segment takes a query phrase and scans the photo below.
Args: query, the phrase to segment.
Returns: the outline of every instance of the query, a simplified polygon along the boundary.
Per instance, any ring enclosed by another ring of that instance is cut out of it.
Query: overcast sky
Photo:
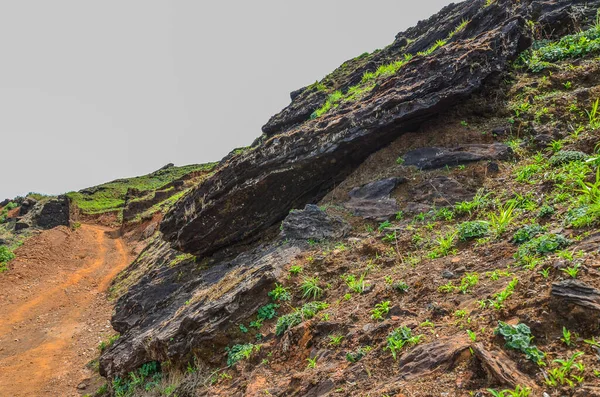
[[[289,92],[320,79],[346,60],[391,43],[397,33],[436,12],[451,1],[441,0],[414,1],[396,0],[351,1],[347,0],[257,0],[253,1],[149,0],[111,0],[93,1],[71,0],[3,1],[0,17],[0,140],[2,171],[0,199],[32,191],[55,194],[95,185],[117,178],[149,173],[170,162],[180,165],[219,160],[233,148],[248,145],[261,133],[260,128],[270,117],[289,103]]]

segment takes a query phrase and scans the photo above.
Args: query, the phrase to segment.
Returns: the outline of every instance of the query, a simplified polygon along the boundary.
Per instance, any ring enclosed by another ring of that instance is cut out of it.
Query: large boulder
[[[466,29],[452,37],[448,43],[429,56],[416,56],[393,75],[378,84],[359,101],[341,102],[338,107],[313,120],[305,119],[303,123],[278,134],[269,129],[274,135],[261,145],[232,159],[220,167],[214,174],[175,205],[161,224],[161,230],[176,249],[202,256],[211,254],[222,248],[253,238],[284,219],[291,209],[317,202],[369,156],[406,132],[416,131],[422,123],[466,99],[504,70],[530,42],[525,23],[530,17],[526,7],[514,7],[511,1],[499,0],[487,8],[479,1],[454,4],[406,36],[416,42],[404,50],[410,52],[432,46],[439,39],[448,36],[464,18],[471,20]],[[345,76],[340,84],[348,83]],[[302,101],[300,94],[294,101]]]
[[[17,231],[33,227],[38,227],[44,229],[51,229],[60,226],[70,226],[70,204],[68,198],[65,196],[58,196],[58,197],[40,201],[32,205],[27,207],[26,215],[19,219],[15,227]]]

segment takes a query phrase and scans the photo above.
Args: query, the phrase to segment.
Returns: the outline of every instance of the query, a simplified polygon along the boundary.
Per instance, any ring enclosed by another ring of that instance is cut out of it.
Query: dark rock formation
[[[404,379],[412,379],[422,376],[435,370],[447,371],[453,367],[463,352],[467,351],[469,347],[468,341],[463,338],[452,338],[454,339],[443,338],[430,343],[419,345],[400,358],[399,364]]]
[[[343,206],[352,211],[355,215],[378,221],[384,221],[395,215],[399,211],[399,207],[395,199],[390,198],[391,192],[395,189],[397,185],[404,182],[405,178],[390,178],[373,182],[354,189],[349,193],[351,199],[347,202]]]
[[[182,261],[176,260],[180,253],[169,248],[163,240],[157,239],[127,270],[116,283],[134,284],[117,302],[111,325],[122,335],[118,341],[101,356],[100,363],[101,375],[110,377],[130,371],[151,360],[173,360],[181,362],[191,358],[192,352],[220,350],[231,343],[227,331],[234,324],[241,323],[254,314],[259,307],[267,303],[267,294],[280,275],[282,267],[301,250],[292,245],[280,246],[276,244],[255,248],[232,259],[215,259],[205,270],[197,265],[193,258]],[[215,363],[221,359],[215,356]]]
[[[421,170],[441,168],[447,166],[453,166],[477,161],[488,160],[505,160],[511,156],[512,150],[507,145],[500,143],[495,143],[491,144],[480,144],[464,145],[452,148],[442,148],[436,147],[420,148],[409,152],[404,155],[404,165],[415,166]]]
[[[552,296],[557,298],[566,303],[572,304],[595,311],[600,312],[600,291],[581,282],[576,280],[566,280],[552,284]]]
[[[343,102],[334,110],[315,120],[308,120],[303,112],[305,122],[283,134],[275,135],[261,145],[223,164],[217,172],[178,203],[166,216],[160,229],[177,249],[197,255],[206,255],[255,236],[283,219],[290,210],[319,200],[372,153],[383,147],[405,132],[415,131],[422,122],[455,105],[482,88],[485,82],[498,75],[531,42],[525,35],[525,10],[518,7],[514,10],[502,0],[482,9],[480,1],[452,5],[406,37],[412,38],[422,33],[406,51],[413,52],[430,46],[453,31],[463,18],[473,18],[467,28],[430,56],[416,56],[395,74],[379,84],[359,102]],[[306,104],[301,93],[291,106],[296,107]],[[285,125],[301,119],[291,116],[278,124]],[[343,86],[354,80],[346,75]],[[274,134],[281,128],[272,127],[267,129]]]
[[[503,352],[499,350],[488,351],[483,344],[477,342],[472,348],[474,355],[478,358],[486,372],[500,384],[514,388],[518,385],[522,387],[527,387],[533,390],[538,390],[537,385],[526,375],[519,370],[516,363]]]
[[[113,327],[122,334],[118,341],[103,354],[100,360],[100,372],[110,377],[128,372],[148,361],[155,360],[184,364],[194,353],[215,368],[223,362],[217,353],[236,339],[227,332],[253,315],[258,307],[266,303],[267,294],[284,266],[301,251],[292,244],[269,243],[265,232],[284,219],[284,234],[302,239],[332,236],[339,231],[313,207],[289,214],[289,210],[316,203],[373,153],[405,133],[417,131],[422,124],[484,89],[495,87],[501,75],[520,52],[530,44],[526,21],[543,19],[545,26],[562,26],[571,23],[570,8],[584,1],[525,1],[517,3],[507,0],[499,0],[485,8],[483,0],[449,5],[439,14],[399,35],[395,43],[383,50],[351,61],[323,82],[325,88],[315,85],[292,93],[292,103],[265,126],[263,135],[252,149],[231,156],[209,177],[178,202],[166,216],[160,228],[165,239],[159,237],[117,281],[114,287],[126,290],[116,304]],[[464,18],[472,22],[430,56],[416,56],[394,75],[378,80],[374,88],[358,101],[343,102],[319,118],[310,120],[312,112],[323,104],[330,92],[347,89],[360,81],[364,72],[376,70],[378,66],[400,59],[403,53],[415,54],[449,35]],[[450,366],[467,347],[467,342],[458,340],[427,346],[415,346],[401,363],[408,373],[417,373]],[[414,191],[415,208],[449,204],[471,198],[475,192],[454,179],[439,176],[425,182]],[[375,190],[370,187],[353,193],[365,199]],[[451,312],[438,306],[433,313],[437,317]],[[313,219],[293,219],[314,213],[318,222],[312,225]],[[263,238],[262,245],[241,245]],[[199,256],[180,259],[182,251]],[[302,228],[295,222],[306,222]]]
[[[455,179],[444,176],[438,176],[425,181],[415,186],[411,191],[414,202],[442,207],[452,205],[458,202],[471,200],[476,193],[472,190],[467,188]]]
[[[330,216],[315,205],[307,205],[304,210],[295,210],[291,211],[282,224],[282,234],[283,238],[293,240],[303,240],[305,241],[310,239],[319,241],[321,240],[338,239],[344,236],[351,228],[339,217]]]
[[[35,205],[38,201],[30,197],[24,199],[19,210],[19,215],[22,216],[26,215]]]
[[[32,212],[35,225],[36,225],[44,229],[50,229],[62,225],[69,226],[70,217],[69,208],[69,199],[65,196],[59,196],[59,197],[42,202],[38,213],[38,205],[35,206]]]

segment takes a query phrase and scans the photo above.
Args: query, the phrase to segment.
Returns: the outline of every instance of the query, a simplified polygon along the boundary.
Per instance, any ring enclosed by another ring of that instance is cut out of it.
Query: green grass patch
[[[142,192],[148,192],[159,189],[165,185],[190,173],[198,171],[210,171],[214,169],[217,163],[208,163],[210,164],[193,165],[178,167],[172,167],[160,170],[144,176],[117,180],[89,189],[90,193],[76,192],[67,193],[67,195],[80,209],[84,214],[97,214],[121,210],[125,203],[125,196],[128,189],[133,188],[137,189]]]

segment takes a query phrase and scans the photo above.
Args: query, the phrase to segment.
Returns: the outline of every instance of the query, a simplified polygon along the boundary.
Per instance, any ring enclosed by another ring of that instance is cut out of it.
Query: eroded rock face
[[[33,227],[38,227],[44,229],[51,229],[58,226],[69,226],[70,222],[69,199],[65,196],[59,196],[59,197],[38,202],[34,200],[28,199],[25,211],[25,216],[17,221],[14,229],[17,231]]]
[[[349,192],[350,200],[343,206],[352,211],[355,215],[382,222],[389,219],[399,211],[399,206],[395,199],[389,197],[392,192],[400,183],[406,182],[404,178],[389,178],[372,182],[356,188]]]
[[[478,144],[464,145],[452,148],[443,148],[437,147],[421,148],[408,152],[403,156],[405,165],[410,166],[415,166],[421,170],[430,169],[442,168],[446,166],[454,166],[482,160],[507,160],[512,154],[512,149],[506,145],[501,143],[494,143],[492,144]]]
[[[499,0],[485,9],[482,0],[448,6],[439,14],[399,35],[395,43],[379,55],[356,61],[350,71],[331,81],[331,88],[344,90],[360,81],[363,73],[398,58],[402,53],[426,50],[437,40],[445,38],[464,18],[472,21],[467,28],[430,56],[413,58],[395,75],[380,83],[360,101],[344,103],[316,120],[309,120],[311,113],[325,102],[325,93],[307,88],[294,93],[292,104],[271,120],[259,145],[229,157],[221,163],[217,172],[197,187],[170,211],[161,226],[165,239],[158,238],[120,278],[128,290],[117,302],[113,324],[121,337],[100,359],[100,372],[110,377],[130,371],[151,360],[183,362],[195,353],[211,364],[222,364],[222,358],[215,355],[231,342],[228,332],[266,303],[267,294],[285,264],[301,251],[294,246],[266,243],[238,255],[228,252],[236,244],[250,240],[284,219],[292,208],[304,208],[305,204],[315,203],[369,156],[405,132],[417,130],[421,123],[467,98],[493,81],[529,42],[524,21],[542,19],[549,25],[570,23],[568,8],[583,1],[524,1],[517,4],[507,0]],[[427,205],[465,200],[475,194],[455,179],[431,179],[414,198]],[[451,365],[466,348],[465,341],[416,351],[415,365],[405,364],[418,374]],[[182,250],[199,256],[178,262]],[[448,353],[439,358],[439,348]],[[299,236],[306,238],[307,234],[301,230]]]
[[[473,17],[469,27],[452,38],[449,43],[429,56],[416,56],[394,75],[378,85],[359,102],[343,102],[334,110],[315,120],[308,120],[283,134],[276,135],[259,146],[223,164],[217,172],[183,199],[167,214],[161,226],[162,231],[175,248],[197,255],[209,255],[223,247],[243,241],[258,234],[283,219],[292,208],[302,208],[305,204],[316,202],[360,164],[370,155],[407,131],[413,131],[424,121],[458,103],[483,87],[484,83],[501,72],[530,42],[525,35],[525,19],[521,17],[518,9],[513,13],[503,0],[483,9],[478,2],[465,2],[449,8],[447,13],[438,14],[429,24],[422,25],[418,31],[426,31],[411,48],[427,48],[449,33],[466,17]]]
[[[295,210],[290,213],[282,223],[282,234],[283,238],[293,240],[316,240],[316,241],[342,238],[350,229],[349,225],[342,220],[341,218],[329,215],[320,209],[315,205],[307,205],[304,210]]]
[[[209,351],[220,351],[230,343],[229,330],[256,313],[257,309],[268,302],[268,293],[279,276],[282,268],[289,260],[301,251],[295,246],[276,243],[255,248],[234,258],[215,259],[206,270],[192,258],[180,262],[176,259],[181,253],[170,249],[167,243],[158,238],[119,279],[126,282],[129,277],[136,279],[133,286],[118,300],[112,322],[113,328],[122,334],[119,340],[103,354],[100,360],[100,373],[104,376],[112,377],[132,370],[151,360],[181,362],[191,358],[192,352]],[[201,355],[209,361],[212,354]],[[215,357],[215,362],[219,362],[221,357]]]

